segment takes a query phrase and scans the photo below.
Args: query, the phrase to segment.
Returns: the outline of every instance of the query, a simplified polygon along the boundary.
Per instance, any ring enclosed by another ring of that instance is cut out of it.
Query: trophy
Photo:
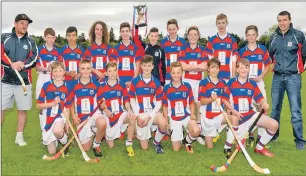
[[[136,10],[137,10],[138,16],[141,19],[138,25],[139,27],[143,27],[147,26],[147,8],[146,4],[144,5],[142,5],[134,6],[134,15]]]

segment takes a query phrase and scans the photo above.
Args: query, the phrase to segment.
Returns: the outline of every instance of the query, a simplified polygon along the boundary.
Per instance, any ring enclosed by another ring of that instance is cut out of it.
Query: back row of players
[[[132,145],[133,135],[135,130],[142,149],[148,149],[148,141],[151,137],[151,130],[156,130],[153,145],[158,154],[164,153],[160,143],[169,128],[171,131],[171,138],[173,150],[178,151],[181,147],[181,140],[189,153],[193,153],[191,143],[205,135],[205,141],[208,148],[213,148],[213,137],[217,136],[222,124],[226,124],[216,100],[221,100],[230,116],[233,127],[242,138],[258,114],[254,109],[252,103],[254,99],[263,109],[268,109],[264,84],[262,78],[268,73],[271,62],[267,49],[263,46],[255,44],[258,34],[257,27],[252,25],[246,28],[246,37],[249,43],[238,52],[237,44],[234,38],[225,31],[228,23],[226,15],[220,14],[216,19],[218,34],[210,38],[206,48],[197,44],[200,35],[197,27],[193,26],[188,29],[188,43],[177,35],[179,27],[176,20],[172,19],[167,22],[167,28],[169,35],[161,41],[160,45],[157,44],[159,35],[157,28],[152,28],[148,34],[149,44],[143,44],[138,38],[134,36],[135,44],[130,39],[130,23],[121,23],[120,28],[120,35],[123,39],[114,47],[108,46],[108,30],[106,24],[100,21],[94,23],[91,28],[89,34],[91,44],[86,50],[76,44],[77,32],[76,27],[69,27],[65,33],[69,44],[60,49],[56,49],[53,45],[55,41],[55,31],[49,27],[44,33],[46,44],[40,47],[36,67],[39,73],[36,90],[37,102],[37,108],[41,109],[40,118],[44,145],[48,145],[48,150],[51,154],[56,152],[57,141],[64,145],[67,141],[67,124],[61,114],[65,108],[64,114],[68,117],[72,116],[75,126],[84,126],[78,135],[83,146],[87,152],[92,146],[96,158],[103,156],[99,145],[104,136],[109,147],[114,147],[114,140],[120,137],[121,132],[127,129],[126,149],[129,156],[135,156]],[[278,128],[278,123],[265,115],[258,122],[258,141],[254,152],[267,156],[275,156],[269,150],[264,147],[271,139]],[[228,158],[231,153],[231,149],[234,138],[229,129],[224,149]],[[90,118],[90,114],[97,105],[102,111],[96,111]],[[208,71],[208,76],[203,80],[204,71]],[[187,136],[183,137],[183,126],[187,132]],[[136,36],[138,36],[138,26],[136,25]]]

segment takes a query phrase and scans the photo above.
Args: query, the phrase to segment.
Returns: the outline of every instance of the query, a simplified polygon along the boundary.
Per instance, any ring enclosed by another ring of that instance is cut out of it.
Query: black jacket
[[[24,62],[24,69],[19,72],[22,78],[23,78],[26,85],[31,84],[31,68],[35,67],[37,58],[37,47],[35,41],[26,33],[23,37],[19,39],[17,35],[16,36],[15,28],[13,28],[11,33],[6,33],[2,34],[1,39],[1,67],[3,67],[4,71],[4,73],[2,73],[3,77],[2,76],[1,82],[8,84],[17,85],[22,85],[13,69],[11,68],[11,64],[9,63],[8,58],[13,62],[21,61]]]

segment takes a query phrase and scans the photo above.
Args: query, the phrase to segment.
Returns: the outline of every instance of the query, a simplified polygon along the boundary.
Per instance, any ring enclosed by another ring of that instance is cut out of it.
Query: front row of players
[[[182,65],[178,62],[171,63],[171,82],[162,88],[159,80],[151,74],[153,67],[153,57],[146,55],[141,61],[142,73],[132,81],[129,89],[118,80],[117,63],[109,62],[106,66],[107,78],[101,84],[91,79],[92,66],[90,60],[81,60],[79,66],[80,77],[78,80],[64,81],[65,70],[63,64],[59,62],[52,63],[52,80],[44,84],[37,100],[37,107],[46,118],[46,122],[43,132],[43,144],[47,146],[50,154],[55,154],[58,141],[64,146],[67,142],[67,134],[69,127],[65,122],[71,116],[74,123],[77,127],[82,127],[78,135],[85,151],[92,149],[96,157],[102,157],[100,146],[103,137],[110,148],[115,147],[114,140],[119,138],[122,129],[127,129],[126,149],[129,157],[135,155],[132,145],[134,132],[139,140],[142,149],[148,149],[151,132],[156,130],[153,142],[154,148],[158,155],[164,153],[161,142],[169,126],[171,133],[172,149],[179,152],[182,142],[188,153],[193,153],[191,145],[199,136],[205,136],[205,141],[208,148],[213,148],[212,140],[218,133],[218,129],[226,122],[216,102],[217,99],[221,99],[222,104],[227,110],[233,128],[241,140],[259,113],[254,111],[251,105],[253,99],[266,111],[269,106],[265,101],[256,83],[248,79],[249,67],[249,61],[245,59],[237,60],[237,77],[231,79],[228,83],[218,78],[220,67],[220,60],[213,58],[208,61],[208,76],[200,82],[198,99],[203,107],[201,111],[201,124],[196,123],[195,101],[190,83],[182,82],[183,70]],[[259,127],[258,135],[259,139],[254,151],[265,156],[275,156],[265,146],[271,139],[278,128],[278,122],[263,114],[256,126]],[[224,150],[226,156],[230,157],[234,134],[228,129]],[[99,110],[90,116],[90,113],[99,105]],[[68,147],[64,154],[69,155]],[[67,118],[61,116],[62,111]],[[183,129],[187,130],[185,137]],[[168,116],[171,121],[168,125]]]

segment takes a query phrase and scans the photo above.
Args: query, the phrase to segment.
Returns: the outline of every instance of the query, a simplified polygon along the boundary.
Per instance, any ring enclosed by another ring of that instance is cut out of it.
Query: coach
[[[12,33],[6,33],[2,34],[1,39],[1,67],[2,71],[1,88],[1,100],[2,98],[1,107],[1,123],[3,123],[4,117],[4,111],[9,108],[13,107],[14,99],[16,100],[18,121],[17,126],[17,133],[15,143],[21,146],[25,146],[26,144],[23,137],[23,132],[27,117],[26,111],[31,109],[32,103],[31,68],[35,67],[37,56],[37,47],[35,42],[28,34],[27,30],[29,24],[33,22],[26,14],[18,14],[15,19],[14,28],[12,29]],[[24,82],[27,92],[27,96],[23,91],[22,81]],[[20,79],[17,77],[20,76]]]
[[[283,11],[278,14],[277,18],[278,22],[278,27],[275,31],[275,33],[271,35],[270,42],[269,53],[273,61],[274,65],[274,71],[272,83],[272,110],[271,117],[278,121],[280,126],[280,116],[282,108],[282,104],[284,96],[286,90],[288,97],[290,106],[291,116],[291,121],[293,128],[294,141],[295,141],[297,150],[304,150],[305,141],[303,138],[303,127],[301,105],[301,73],[305,70],[306,50],[306,41],[305,34],[298,30],[293,28],[291,21],[291,17],[290,13],[286,11]],[[279,136],[279,128],[272,140],[276,141]]]

